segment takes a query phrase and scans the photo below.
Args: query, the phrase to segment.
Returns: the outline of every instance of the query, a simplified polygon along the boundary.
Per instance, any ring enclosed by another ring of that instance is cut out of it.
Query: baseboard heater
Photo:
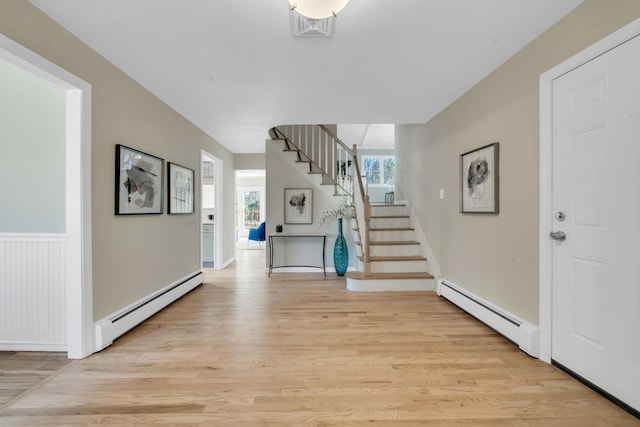
[[[511,341],[517,344],[521,350],[534,357],[539,357],[539,328],[496,306],[458,286],[444,279],[439,279],[437,286],[437,294],[445,298],[455,304]]]
[[[114,340],[181,297],[203,283],[204,274],[199,271],[178,281],[98,321],[94,323],[95,332],[95,351],[99,351],[110,345]]]

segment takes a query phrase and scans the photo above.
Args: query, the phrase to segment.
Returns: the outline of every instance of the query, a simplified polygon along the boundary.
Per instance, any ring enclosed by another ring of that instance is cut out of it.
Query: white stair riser
[[[309,174],[310,168],[310,164],[306,162],[298,162],[298,154],[294,151],[290,151],[285,153],[290,160],[292,164],[294,164],[297,170],[302,174],[308,175],[309,177],[314,176],[316,178],[309,178],[318,186],[322,184],[323,176],[322,174]],[[285,148],[283,143],[283,149]],[[314,169],[318,169],[315,166]]]
[[[414,230],[383,230],[381,231],[370,231],[369,235],[370,241],[381,241],[385,242],[392,241],[414,241]]]
[[[396,279],[380,280],[363,280],[347,278],[347,287],[350,291],[359,292],[377,292],[400,291],[435,291],[435,279],[404,279],[400,280]]]
[[[412,244],[410,245],[370,245],[370,256],[413,256],[420,255],[420,245],[416,244]]]
[[[305,162],[298,162],[297,159],[297,154],[294,152],[287,152],[289,153],[285,153],[291,160],[291,161],[300,172],[300,173],[307,174],[309,171],[309,164]]]
[[[301,175],[306,177],[312,184],[313,188],[324,193],[328,197],[334,197],[334,185],[323,185],[323,180],[326,180],[322,174],[308,174],[309,167],[307,163],[298,163],[294,161],[297,159],[295,152],[287,152],[289,158]],[[348,224],[342,224],[346,227]],[[304,185],[306,188],[307,184]],[[350,228],[352,225],[349,225]]]
[[[385,205],[371,205],[371,216],[380,216],[401,215],[407,215],[405,206]]]
[[[411,223],[409,217],[403,218],[371,218],[370,223],[370,228],[406,228],[411,227]]]
[[[376,261],[370,263],[371,273],[398,273],[421,272],[426,272],[427,266],[426,260],[418,260],[414,261]]]

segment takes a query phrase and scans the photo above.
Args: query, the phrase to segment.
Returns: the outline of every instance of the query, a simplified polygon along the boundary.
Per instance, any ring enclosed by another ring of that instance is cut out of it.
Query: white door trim
[[[223,241],[223,216],[224,196],[223,189],[224,161],[202,149],[199,163],[201,166],[203,157],[213,161],[214,165],[215,201],[214,239],[214,269],[223,269],[222,255]],[[200,259],[200,265],[202,265],[203,256],[202,251],[203,244],[201,240],[200,245],[201,250]],[[200,240],[203,235],[202,230],[203,226],[201,225]],[[202,201],[202,185],[200,185],[201,192],[201,196],[200,200]],[[200,177],[202,177],[202,170],[200,170]],[[200,212],[202,209],[202,205],[200,205]]]
[[[240,193],[249,192],[260,192],[260,205],[259,222],[266,221],[265,203],[266,197],[266,192],[265,187],[257,187],[253,186],[247,187],[236,187],[235,194],[237,200]],[[236,215],[238,221],[238,229],[241,231],[249,230],[244,228],[244,217],[241,213],[240,215]],[[244,208],[244,200],[241,200],[242,206]],[[237,183],[237,177],[236,180]]]
[[[540,359],[550,364],[552,353],[551,345],[552,309],[552,241],[548,235],[553,226],[552,197],[552,144],[553,140],[552,119],[552,99],[553,95],[552,86],[554,80],[640,34],[640,19],[638,19],[546,72],[540,76],[540,169],[540,184],[539,246],[539,317],[540,339]]]
[[[94,353],[93,330],[92,265],[91,226],[91,85],[58,66],[8,38],[0,33],[0,58],[57,85],[66,90],[67,117],[66,152],[66,230],[65,271],[66,337],[68,358],[82,358]]]

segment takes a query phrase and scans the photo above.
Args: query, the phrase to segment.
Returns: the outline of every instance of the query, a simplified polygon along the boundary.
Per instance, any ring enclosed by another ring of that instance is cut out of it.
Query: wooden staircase
[[[325,127],[321,125],[313,126],[310,132],[308,125],[300,126],[285,126],[272,128],[269,133],[273,141],[281,141],[285,144],[282,152],[295,153],[295,163],[301,167],[308,174],[321,176],[321,185],[334,185],[334,195],[353,198],[352,178],[338,169],[337,164],[351,162],[355,155],[355,151],[345,145]],[[303,133],[300,129],[305,129]]]
[[[334,196],[348,197],[354,205],[357,212],[353,237],[357,247],[356,262],[356,271],[347,271],[347,289],[360,292],[383,291],[435,291],[435,278],[428,272],[428,260],[423,255],[423,248],[416,236],[416,231],[412,226],[411,218],[403,204],[370,204],[368,197],[365,193],[357,158],[356,146],[349,148],[324,126],[302,126],[284,126],[271,129],[270,134],[273,140],[284,141],[284,152],[295,153],[295,163],[301,165],[306,173],[321,176],[321,185],[334,185]],[[354,165],[355,176],[343,174],[335,165],[346,163]]]
[[[347,288],[353,291],[423,291],[435,289],[434,277],[427,272],[427,259],[421,253],[421,245],[415,238],[415,230],[411,225],[411,218],[406,212],[406,207],[400,203],[391,205],[372,205],[371,210],[369,234],[369,252],[370,272],[365,275],[363,271],[353,271],[347,272]],[[364,250],[359,242],[359,249],[358,260],[364,264]]]

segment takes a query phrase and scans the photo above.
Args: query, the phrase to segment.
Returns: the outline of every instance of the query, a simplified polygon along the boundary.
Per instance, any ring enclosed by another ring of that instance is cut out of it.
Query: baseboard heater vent
[[[96,351],[100,351],[110,345],[114,340],[195,288],[203,283],[204,274],[199,271],[174,283],[98,321],[94,323],[95,333],[95,347]]]
[[[539,357],[539,328],[496,306],[446,280],[440,279],[437,285],[437,294],[445,298],[458,306],[505,337],[518,345],[520,349],[534,357]]]

